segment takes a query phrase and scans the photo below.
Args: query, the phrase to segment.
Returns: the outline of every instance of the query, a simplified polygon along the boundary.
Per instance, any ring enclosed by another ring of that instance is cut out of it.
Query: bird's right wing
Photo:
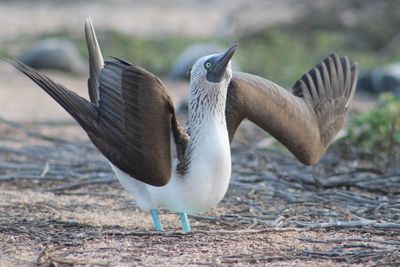
[[[30,78],[63,107],[80,124],[94,144],[110,162],[124,172],[137,179],[155,186],[161,186],[167,184],[171,175],[171,130],[175,138],[175,142],[182,147],[186,146],[188,137],[177,122],[173,104],[165,87],[157,77],[138,66],[130,64],[121,60],[116,59],[105,62],[104,66],[99,75],[99,97],[98,106],[79,96],[61,85],[54,83],[51,79],[20,62],[11,62],[15,67]]]
[[[90,138],[109,160],[120,169],[135,178],[152,185],[164,185],[168,182],[171,175],[171,131],[178,131],[179,124],[176,120],[174,106],[165,86],[157,77],[138,66],[118,59],[106,61],[100,74],[99,85],[99,103],[97,123],[101,130],[101,134],[89,134]]]

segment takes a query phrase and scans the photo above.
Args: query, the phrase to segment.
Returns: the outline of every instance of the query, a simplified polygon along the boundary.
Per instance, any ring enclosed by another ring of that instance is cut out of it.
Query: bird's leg
[[[163,232],[164,230],[164,229],[161,223],[159,218],[157,209],[152,209],[151,212],[151,214],[153,221],[156,232],[157,231]]]
[[[191,227],[190,227],[186,213],[181,212],[179,213],[179,217],[181,224],[182,230],[184,233],[188,233],[191,232]]]

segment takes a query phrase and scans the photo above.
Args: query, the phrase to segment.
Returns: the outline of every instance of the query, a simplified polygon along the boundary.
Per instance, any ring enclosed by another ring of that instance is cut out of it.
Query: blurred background
[[[179,223],[176,215],[162,211],[161,219],[168,232],[165,236],[150,232],[152,218],[132,204],[132,196],[117,183],[103,156],[90,144],[86,134],[59,105],[30,80],[0,58],[0,266],[164,266],[233,265],[270,266],[399,266],[400,256],[400,0],[146,0],[0,0],[0,57],[22,60],[82,96],[87,97],[88,66],[84,30],[85,17],[91,16],[104,57],[115,56],[140,65],[159,76],[167,86],[181,118],[185,118],[188,90],[187,71],[193,62],[203,55],[222,51],[234,42],[240,45],[234,56],[234,69],[266,77],[290,90],[297,79],[332,52],[359,62],[361,71],[357,90],[344,128],[318,165],[304,166],[264,131],[249,122],[242,123],[231,146],[232,176],[228,192],[218,207],[204,214],[189,217],[196,233],[186,236],[178,235]]]
[[[86,81],[88,73],[86,48],[84,38],[84,23],[86,15],[91,17],[96,30],[104,57],[116,56],[138,64],[159,76],[166,82],[177,105],[184,101],[187,94],[187,80],[186,73],[192,63],[200,56],[220,51],[232,43],[239,43],[240,47],[234,57],[236,69],[265,77],[289,89],[299,77],[331,52],[336,52],[360,63],[361,73],[351,118],[345,135],[352,141],[367,149],[379,149],[385,151],[395,148],[394,156],[398,156],[400,117],[400,8],[399,1],[391,0],[380,1],[364,0],[283,0],[279,1],[261,0],[240,0],[222,1],[196,0],[186,1],[180,0],[164,1],[160,0],[142,1],[121,0],[109,1],[76,0],[64,1],[25,1],[16,0],[12,1],[0,1],[0,56],[20,60],[47,73],[50,77],[86,97]],[[31,122],[72,119],[33,83],[10,67],[8,63],[0,61],[0,116],[14,121]]]

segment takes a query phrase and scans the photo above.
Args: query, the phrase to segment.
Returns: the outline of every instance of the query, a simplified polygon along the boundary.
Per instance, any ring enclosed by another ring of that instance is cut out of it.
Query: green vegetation
[[[369,152],[374,151],[378,157],[383,157],[393,163],[398,163],[400,160],[400,98],[394,96],[390,94],[382,94],[381,99],[382,103],[381,107],[355,117],[350,125],[348,134],[346,138],[350,142],[357,147]]]
[[[263,33],[259,33],[251,38],[240,41],[242,47],[238,52],[237,58],[241,67],[247,72],[261,75],[283,85],[290,86],[305,72],[326,56],[333,51],[337,51],[336,47],[342,47],[344,42],[339,38],[332,34],[324,33],[317,34],[313,36],[313,40],[303,40],[298,36],[289,32],[276,29]]]
[[[260,75],[287,86],[291,86],[304,72],[311,68],[318,62],[334,51],[340,55],[346,55],[352,60],[356,60],[360,65],[363,70],[370,69],[377,66],[393,62],[400,57],[400,52],[384,55],[377,56],[376,52],[366,47],[354,47],[348,35],[341,32],[317,30],[302,36],[301,31],[289,29],[276,28],[248,36],[239,41],[241,48],[235,56],[244,71]]]
[[[3,48],[0,47],[0,57],[8,58],[9,56],[9,54],[7,50]]]

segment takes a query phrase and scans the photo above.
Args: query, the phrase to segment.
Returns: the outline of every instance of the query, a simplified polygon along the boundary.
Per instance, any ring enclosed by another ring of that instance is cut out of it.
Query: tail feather
[[[35,70],[19,61],[14,61],[6,60],[11,64],[17,69],[30,78],[34,82],[38,85],[70,114],[86,131],[94,132],[96,128],[95,124],[97,116],[97,110],[96,106],[77,94],[61,85],[56,83],[49,78],[45,75],[39,73]]]
[[[97,39],[94,28],[91,21],[90,17],[87,17],[85,23],[85,30],[86,42],[89,54],[89,58],[90,78],[88,79],[88,83],[89,95],[92,103],[98,105],[99,99],[99,79],[100,73],[104,65],[104,63],[100,48]]]

